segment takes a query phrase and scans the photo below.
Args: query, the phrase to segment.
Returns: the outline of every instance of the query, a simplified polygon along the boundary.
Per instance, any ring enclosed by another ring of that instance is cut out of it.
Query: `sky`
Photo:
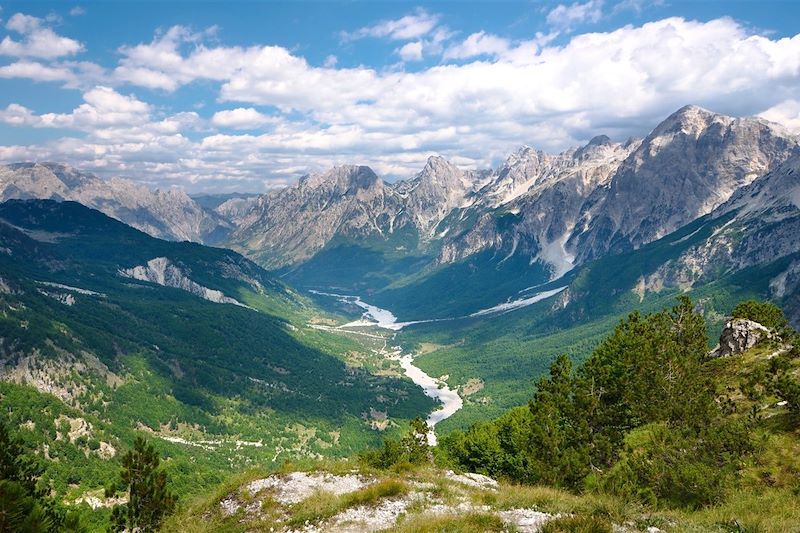
[[[367,164],[388,181],[414,176],[431,155],[440,154],[464,168],[494,168],[523,145],[558,153],[603,133],[618,141],[644,136],[672,112],[689,103],[732,116],[762,116],[800,134],[800,2],[634,0],[406,2],[402,1],[182,2],[4,2],[0,0],[0,162],[61,161],[104,177],[122,176],[156,188],[179,186],[191,192],[258,192],[288,184],[302,175],[340,164]]]

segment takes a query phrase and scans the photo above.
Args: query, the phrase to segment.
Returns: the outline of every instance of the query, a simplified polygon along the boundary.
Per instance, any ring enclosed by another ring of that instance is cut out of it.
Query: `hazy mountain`
[[[101,211],[153,236],[173,240],[187,240],[197,242],[216,242],[232,227],[225,218],[211,210],[204,209],[181,189],[152,190],[128,180],[116,178],[107,181],[65,165],[53,163],[20,163],[0,167],[0,200],[37,198],[60,200],[72,200]]]
[[[308,260],[335,238],[344,238],[358,241],[387,240],[401,228],[411,223],[409,216],[403,213],[401,196],[382,181],[368,166],[340,166],[323,173],[303,176],[295,185],[260,196],[240,219],[240,225],[230,237],[230,242],[266,266],[277,267]]]

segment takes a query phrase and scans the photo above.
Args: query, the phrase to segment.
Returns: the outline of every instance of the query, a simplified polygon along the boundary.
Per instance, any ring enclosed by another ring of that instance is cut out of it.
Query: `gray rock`
[[[727,357],[741,354],[754,346],[764,339],[771,338],[772,335],[769,329],[757,322],[746,319],[732,319],[727,321],[721,335],[718,347],[709,353],[709,357],[715,358],[720,357]]]

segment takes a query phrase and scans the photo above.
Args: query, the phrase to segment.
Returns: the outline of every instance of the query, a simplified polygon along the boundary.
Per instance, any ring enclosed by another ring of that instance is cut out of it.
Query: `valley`
[[[388,183],[365,165],[340,165],[262,194],[225,194],[197,198],[109,181],[54,162],[15,164],[0,168],[0,357],[0,404],[25,448],[48,464],[41,483],[70,508],[81,509],[93,529],[103,529],[121,496],[109,484],[137,436],[150,441],[182,502],[218,490],[232,474],[257,469],[266,480],[294,469],[360,469],[379,485],[410,480],[387,480],[370,469],[402,471],[423,464],[507,477],[501,482],[541,481],[548,467],[529,454],[534,423],[526,416],[556,363],[597,365],[598,351],[626,320],[679,320],[667,311],[686,296],[692,299],[692,358],[704,357],[739,301],[764,300],[778,305],[792,327],[800,326],[800,203],[800,147],[795,136],[762,119],[729,117],[689,105],[674,112],[643,138],[618,143],[603,135],[556,155],[523,146],[494,169],[463,169],[440,156],[430,156],[418,175]],[[488,492],[465,493],[447,482],[440,488],[472,511],[503,515]],[[615,450],[603,456],[605,476],[625,453],[622,434],[613,434]],[[582,469],[567,488],[578,491],[595,480]],[[338,495],[319,520],[348,503],[348,496]],[[282,521],[297,510],[290,503],[275,511]],[[772,347],[775,354],[791,351],[789,338]],[[450,500],[414,493],[449,509]],[[635,439],[638,419],[626,426]],[[519,462],[507,449],[520,446]],[[227,494],[243,510],[245,500]],[[485,499],[481,508],[464,502]]]

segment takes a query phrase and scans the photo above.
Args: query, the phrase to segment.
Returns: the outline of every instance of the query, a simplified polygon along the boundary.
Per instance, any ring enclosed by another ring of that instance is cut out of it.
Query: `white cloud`
[[[767,120],[778,123],[783,125],[793,133],[800,135],[800,101],[795,99],[788,99],[760,113],[759,116]]]
[[[15,13],[6,24],[6,28],[23,36],[22,40],[17,41],[8,36],[4,37],[0,44],[0,55],[19,57],[32,57],[50,59],[77,54],[85,49],[81,43],[73,39],[56,34],[52,29],[45,27],[43,19],[20,13]]]
[[[213,115],[211,121],[215,126],[236,129],[252,129],[276,122],[275,118],[261,113],[253,108],[234,108],[236,109],[225,110],[217,112]]]
[[[436,14],[432,14],[419,7],[414,13],[394,20],[385,20],[374,25],[361,28],[353,32],[341,32],[341,38],[346,41],[351,41],[367,37],[380,38],[388,38],[394,40],[411,40],[420,38],[432,32],[439,22],[440,16]]]
[[[22,126],[33,125],[37,120],[32,111],[29,109],[21,105],[12,103],[8,105],[6,109],[0,111],[0,122],[16,126]]]
[[[334,55],[328,55],[325,59],[323,63],[323,66],[327,68],[335,68],[338,62],[338,58]]]
[[[508,39],[503,38],[481,31],[470,35],[462,42],[446,49],[443,55],[444,59],[465,59],[483,55],[497,56],[507,53],[510,47],[510,43]]]
[[[50,66],[34,61],[22,60],[0,67],[0,78],[21,78],[30,79],[36,81],[61,81],[69,83],[73,83],[77,82],[77,78],[72,69],[61,66]]]
[[[71,16],[81,16],[85,14],[86,10],[81,6],[74,6],[74,7],[70,9],[69,14]]]
[[[396,51],[403,61],[420,61],[423,57],[423,42],[421,41],[408,42]]]
[[[570,5],[560,4],[548,13],[546,19],[548,24],[558,29],[567,31],[572,29],[577,25],[589,22],[594,23],[598,22],[603,16],[602,10],[603,0],[589,0],[584,3],[577,2]]]
[[[446,49],[442,63],[414,70],[312,65],[297,53],[278,46],[226,46],[180,27],[172,28],[147,43],[120,48],[122,59],[105,86],[84,90],[84,103],[69,113],[39,115],[19,105],[0,110],[0,120],[22,127],[68,127],[85,133],[85,137],[59,139],[29,146],[0,146],[0,160],[45,159],[70,161],[102,173],[128,174],[162,182],[185,181],[200,184],[238,183],[251,188],[267,179],[282,179],[333,164],[355,162],[372,165],[377,171],[406,176],[416,173],[429,154],[440,153],[466,166],[487,167],[523,143],[549,150],[561,150],[603,132],[617,139],[647,133],[656,123],[686,103],[695,103],[722,113],[749,115],[757,113],[791,125],[797,120],[796,95],[800,93],[800,36],[778,39],[756,35],[729,18],[700,22],[671,18],[640,25],[576,36],[562,45],[552,45],[555,31],[518,42],[479,32]],[[172,91],[199,80],[214,90],[217,101],[231,106],[203,120],[195,113],[169,113],[113,87],[114,82]],[[0,76],[12,76],[12,70],[42,70],[37,75],[63,79],[65,69],[75,77],[102,77],[91,65],[61,64],[58,68],[28,61],[0,67]],[[409,43],[421,43],[419,49],[406,49],[406,60],[426,55],[450,41],[435,38],[439,29]],[[265,128],[258,133],[229,131],[208,133],[200,127],[207,124],[231,130]],[[258,112],[259,105],[270,109],[270,115]]]

